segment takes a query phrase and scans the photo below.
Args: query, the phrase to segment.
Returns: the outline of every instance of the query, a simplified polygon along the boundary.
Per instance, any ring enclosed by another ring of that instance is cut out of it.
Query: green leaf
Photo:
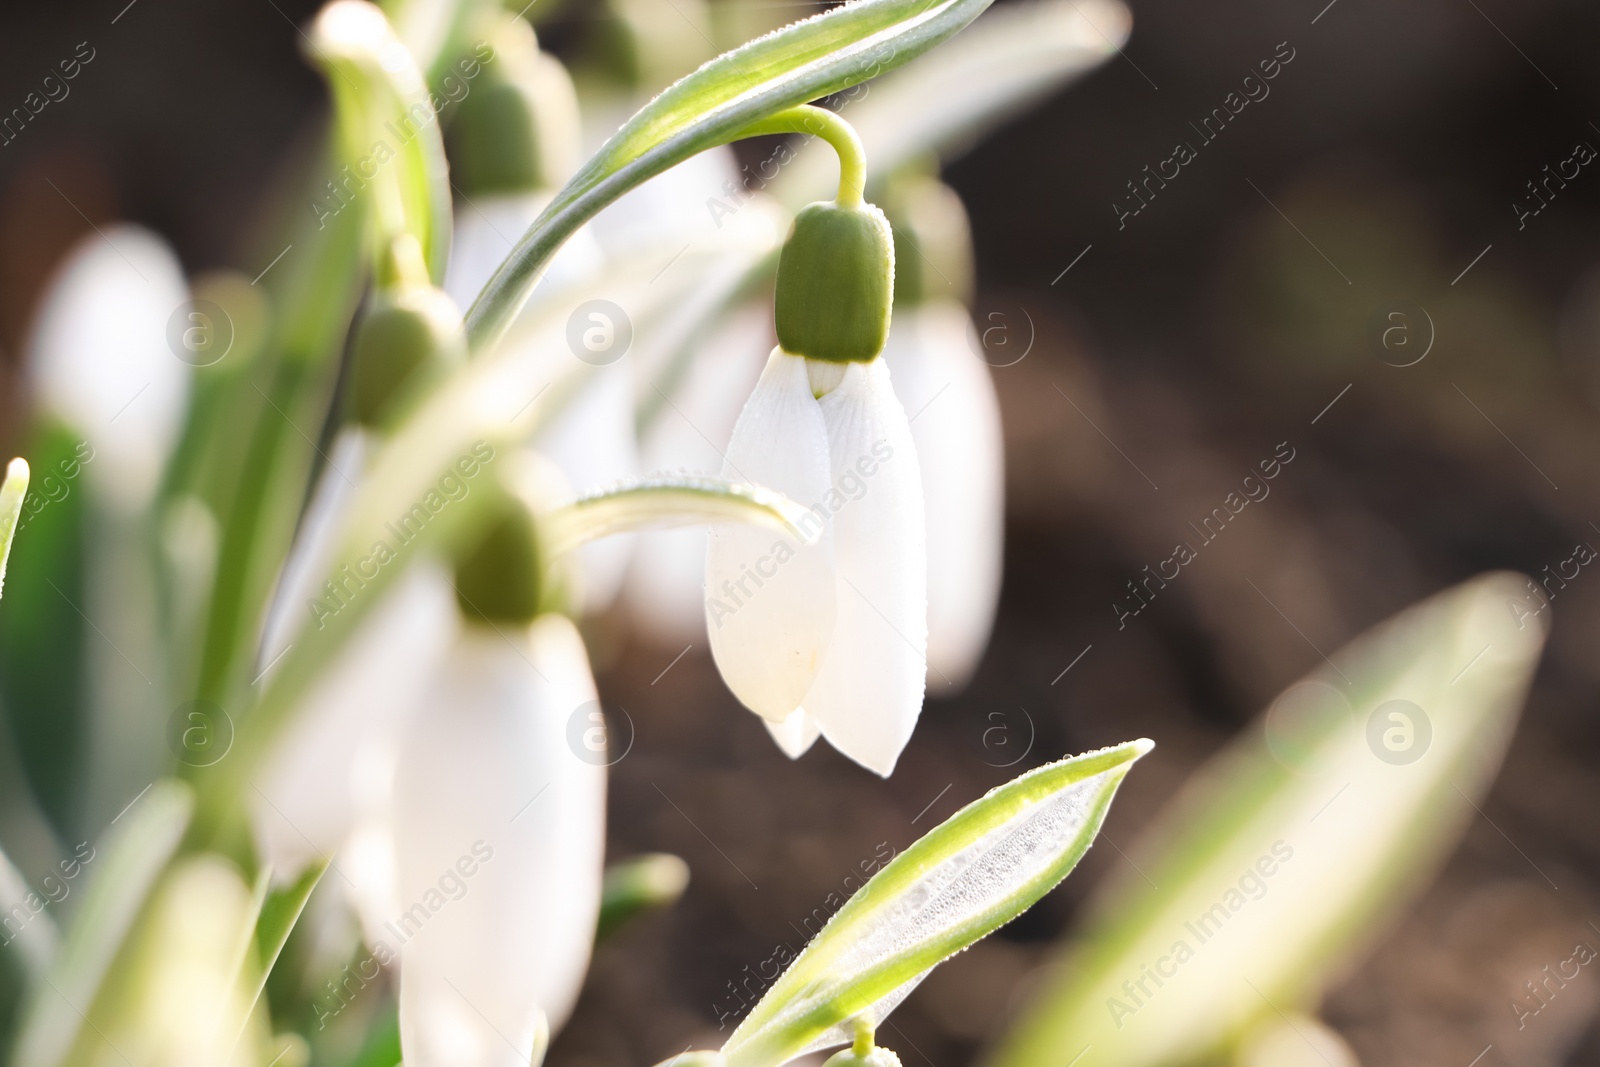
[[[313,892],[330,863],[324,860],[308,867],[297,881],[276,890],[270,890],[271,869],[265,866],[258,874],[253,896],[254,929],[250,944],[251,958],[239,967],[239,980],[244,986],[244,1013],[247,1018],[260,999],[270,974]]]
[[[1117,788],[1135,760],[1150,750],[1152,742],[1139,740],[1058,761],[1022,775],[967,806],[911,846],[873,877],[830,921],[771,988],[722,1048],[730,1067],[773,1067],[805,1053],[853,1041],[855,1020],[878,1025],[935,965],[997,929],[1030,907],[1072,870],[1096,836]]]
[[[1263,718],[1197,774],[1130,853],[1134,868],[1100,894],[1096,918],[1070,948],[1068,964],[998,1053],[996,1067],[1055,1067],[1082,1054],[1077,1067],[1144,1067],[1193,1062],[1223,1052],[1261,1018],[1312,1007],[1327,982],[1356,957],[1427,883],[1452,850],[1497,772],[1545,638],[1540,620],[1519,619],[1510,606],[1524,603],[1524,578],[1493,573],[1443,592],[1364,634],[1279,698]]]
[[[46,974],[57,952],[59,941],[56,923],[48,912],[42,910],[30,917],[20,929],[14,930],[9,926],[3,927],[3,943],[8,946],[15,943],[23,965],[21,969],[30,983],[35,984]],[[27,880],[4,852],[0,850],[0,901],[13,908],[34,893]]]
[[[689,867],[680,857],[656,852],[610,865],[604,872],[600,910],[595,939],[597,943],[604,941],[619,928],[638,915],[645,912],[669,907],[680,898],[689,881]]]
[[[998,7],[953,41],[924,60],[865,85],[858,100],[847,94],[839,109],[860,135],[872,172],[880,177],[931,151],[946,159],[962,154],[980,135],[1103,63],[1126,43],[1132,16],[1118,0],[1027,0]],[[829,194],[838,169],[832,154],[820,145],[812,145],[789,166],[771,191],[793,209]]]
[[[34,989],[11,1061],[36,1067],[56,1067],[70,1050],[116,956],[167,863],[177,849],[193,809],[193,795],[187,784],[167,778],[155,783],[113,822],[91,871],[84,896],[61,949],[43,984]]]
[[[0,593],[3,588],[6,567],[28,486],[30,473],[27,461],[19,457],[13,459],[8,465],[4,482],[0,486]]]
[[[806,544],[821,530],[806,522],[809,512],[779,492],[714,477],[682,474],[655,476],[590,495],[546,513],[540,520],[547,547],[554,554],[565,553],[591,540],[623,532],[733,522],[765,526],[787,534]]]
[[[555,197],[488,283],[466,316],[475,350],[496,343],[525,300],[549,258],[576,229],[625,192],[700,151],[731,141],[745,128],[777,112],[824,97],[910,61],[962,29],[988,6],[991,0],[859,0],[781,29],[713,60],[665,90],[625,124]]]
[[[435,284],[441,282],[450,246],[452,205],[442,136],[425,81],[413,58],[378,8],[361,0],[336,0],[323,8],[311,26],[309,52],[326,73],[338,120],[340,156],[345,167],[332,179],[336,187],[357,183],[346,195],[372,198],[379,250],[386,250],[393,239],[405,233],[418,238]]]

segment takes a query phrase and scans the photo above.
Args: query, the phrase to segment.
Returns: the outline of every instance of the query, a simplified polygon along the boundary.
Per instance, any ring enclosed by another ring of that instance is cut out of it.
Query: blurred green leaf
[[[553,554],[565,553],[589,541],[623,532],[732,522],[766,526],[805,542],[808,511],[784,495],[762,487],[737,483],[721,478],[693,475],[657,475],[586,496],[553,510],[540,518],[547,549]]]
[[[582,224],[627,191],[698,152],[733,140],[742,130],[772,114],[831,94],[910,61],[959,31],[986,8],[991,0],[860,0],[791,25],[720,56],[666,89],[633,117],[572,178],[530,228],[475,301],[466,318],[475,349],[486,349],[499,339],[525,300],[550,257]]]
[[[729,1067],[772,1067],[809,1052],[852,1041],[856,1019],[877,1026],[934,966],[1021,914],[1067,875],[1091,846],[1118,786],[1134,762],[1153,747],[1149,740],[1139,740],[1065,759],[1028,772],[966,806],[885,866],[837,913],[762,998],[723,1048]]]
[[[346,187],[352,179],[358,184],[348,195],[371,197],[378,251],[386,250],[395,237],[408,233],[419,240],[435,284],[441,282],[450,247],[452,208],[448,171],[440,128],[422,72],[379,8],[363,0],[333,0],[315,18],[309,36],[309,53],[324,69],[335,106],[344,174],[335,179],[335,186]]]
[[[1106,888],[1085,933],[1072,944],[1060,979],[1039,997],[993,1062],[999,1067],[1054,1067],[1079,1055],[1078,1067],[1137,1067],[1194,1062],[1219,1054],[1260,1018],[1312,1007],[1325,987],[1427,883],[1454,847],[1499,767],[1544,642],[1544,626],[1534,618],[1523,628],[1511,606],[1523,602],[1524,578],[1493,573],[1446,591],[1369,631],[1276,700],[1260,722],[1203,769],[1176,798],[1130,856],[1139,873]]]
[[[0,486],[0,593],[3,589],[6,567],[29,482],[29,468],[26,460],[19,457],[9,463],[4,481]]]
[[[145,795],[135,800],[114,822],[88,875],[85,895],[67,931],[63,945],[41,986],[34,988],[11,1062],[32,1067],[56,1067],[69,1052],[113,962],[157,881],[178,846],[193,809],[193,791],[183,782],[167,779],[154,783]]]
[[[252,956],[240,969],[239,980],[245,987],[244,1001],[246,1014],[253,1010],[265,989],[268,978],[315,888],[328,867],[328,861],[324,860],[309,866],[297,881],[275,890],[270,890],[271,870],[264,868],[259,874],[253,897],[254,929],[250,947]]]
[[[679,856],[656,852],[610,865],[604,872],[600,910],[595,938],[597,943],[605,940],[620,927],[636,916],[645,912],[669,907],[681,897],[689,882],[689,867]]]

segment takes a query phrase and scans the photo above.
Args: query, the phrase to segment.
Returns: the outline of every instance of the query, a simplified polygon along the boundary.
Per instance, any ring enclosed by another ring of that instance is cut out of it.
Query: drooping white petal
[[[464,311],[471,306],[482,288],[553,197],[548,192],[479,195],[456,205],[451,250],[443,287]],[[596,275],[603,265],[603,255],[588,227],[580,228],[557,252],[523,310],[523,315],[546,299]]]
[[[176,314],[178,353],[187,330],[222,330],[223,324],[185,318],[182,310],[189,297],[180,263],[162,238],[138,226],[119,224],[84,237],[57,271],[41,303],[29,344],[29,362],[41,403],[62,417],[94,447],[95,462],[87,466],[88,476],[113,499],[127,505],[144,501],[154,489],[178,431],[187,397],[191,366],[174,351],[168,328]]]
[[[937,695],[952,695],[967,684],[988,642],[999,596],[1002,566],[1004,514],[1003,440],[998,400],[989,368],[975,353],[980,352],[966,308],[953,301],[939,301],[896,314],[884,356],[892,372],[895,391],[911,420],[911,430],[921,467],[928,522],[928,686]]]
[[[719,475],[738,414],[759,378],[764,361],[759,354],[773,345],[770,305],[754,303],[730,315],[695,353],[681,384],[673,393],[670,404],[662,404],[648,437],[641,443],[641,470],[649,472],[682,472]],[[624,601],[631,617],[656,639],[669,643],[698,643],[702,649],[706,622],[705,592],[706,528],[659,531],[638,540],[624,587]]]
[[[820,724],[802,708],[798,708],[781,723],[763,720],[768,731],[783,752],[791,759],[798,759],[810,749],[820,735]]]
[[[582,980],[598,915],[603,840],[605,768],[588,747],[569,745],[569,723],[598,705],[581,638],[568,619],[547,615],[519,633],[475,625],[464,627],[427,698],[402,754],[396,780],[395,815],[401,909],[389,926],[401,952],[400,1028],[407,1067],[527,1067],[542,1010],[555,1026],[569,1013]]]
[[[836,575],[837,621],[816,679],[804,698],[805,709],[818,721],[823,735],[845,755],[882,775],[889,775],[914,728],[923,703],[927,640],[927,561],[921,472],[907,417],[894,393],[886,363],[850,363],[839,384],[818,402],[828,431],[832,485],[823,501],[832,513]]]
[[[397,746],[454,635],[458,616],[449,576],[434,563],[415,564],[364,621],[351,641],[316,682],[266,760],[251,792],[251,818],[258,849],[279,882],[294,879],[308,863],[347,849],[337,862],[369,937],[394,913],[394,875],[386,816]],[[294,642],[313,638],[316,630],[363,593],[365,581],[358,565],[331,594],[324,585],[337,559],[336,533],[364,473],[370,443],[363,432],[347,428],[336,439],[283,572],[266,627],[259,684],[265,684]]]
[[[829,488],[829,444],[822,409],[811,393],[804,360],[775,348],[733,431],[722,472],[725,477],[768,487],[814,509],[821,535],[808,546],[768,529],[732,526],[712,530],[706,564],[706,620],[711,649],[724,681],[744,705],[775,724],[789,718],[811,687],[834,629],[836,608],[832,538],[821,503]]]
[[[415,564],[364,621],[344,649],[313,685],[255,781],[251,797],[252,821],[259,850],[279,880],[293,879],[309,862],[334,855],[363,817],[381,813],[386,803],[395,746],[420,704],[420,692],[449,646],[458,615],[448,574],[434,564]],[[391,875],[383,863],[362,862],[360,877],[346,869],[364,923],[388,910]]]

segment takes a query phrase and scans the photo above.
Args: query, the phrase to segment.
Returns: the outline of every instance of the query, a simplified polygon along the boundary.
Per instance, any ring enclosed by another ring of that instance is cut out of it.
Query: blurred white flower
[[[598,699],[583,645],[574,625],[563,616],[545,615],[521,630],[475,622],[464,625],[424,702],[423,711],[403,748],[396,779],[394,816],[401,906],[396,923],[408,937],[401,950],[400,1026],[407,1067],[526,1067],[546,1015],[554,1027],[569,1015],[585,973],[598,915],[604,834],[605,771],[603,754],[569,744],[568,722]]]
[[[894,375],[895,392],[911,415],[911,431],[921,466],[928,519],[928,685],[941,695],[951,695],[968,683],[986,647],[996,611],[1001,581],[1004,516],[1004,469],[1002,428],[997,395],[988,366],[976,355],[979,350],[966,307],[953,300],[938,300],[897,310],[884,355]]]
[[[455,209],[451,250],[443,287],[462,309],[470,308],[485,283],[508,256],[552,198],[549,191],[483,193],[461,201]],[[547,300],[597,276],[603,265],[603,255],[588,227],[580,228],[555,255],[521,313],[524,317]]]
[[[168,326],[190,298],[181,265],[165,241],[142,227],[120,223],[82,238],[57,271],[42,299],[30,336],[28,360],[41,406],[54,412],[89,442],[96,457],[87,474],[109,499],[126,508],[136,507],[153,494],[184,415],[191,367],[174,350]],[[184,330],[213,328],[217,325],[179,318],[177,340],[181,344]]]
[[[782,748],[796,757],[820,734],[848,757],[887,777],[911,735],[923,702],[927,641],[927,571],[925,519],[920,467],[905,412],[893,393],[888,366],[881,360],[840,364],[805,360],[776,348],[735,427],[723,476],[775,488],[810,509],[812,544],[753,528],[714,529],[707,556],[706,618],[713,655],[727,684],[745,705],[765,718]]]
[[[420,560],[384,595],[337,658],[318,677],[265,762],[251,796],[251,816],[258,849],[280,882],[294,879],[307,864],[348,848],[337,862],[370,941],[395,911],[392,858],[388,853],[387,811],[394,763],[400,739],[419,706],[422,690],[435,674],[459,624],[450,578],[438,564]],[[370,447],[367,431],[347,427],[336,440],[284,570],[263,641],[262,661],[267,675],[295,642],[320,626],[314,603],[329,611],[363,594],[360,576],[342,579],[334,593],[325,588],[337,560],[337,532],[363,476]]]

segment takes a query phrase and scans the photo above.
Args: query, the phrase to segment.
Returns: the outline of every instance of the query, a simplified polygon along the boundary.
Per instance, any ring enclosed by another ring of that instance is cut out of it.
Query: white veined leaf
[[[820,524],[807,523],[807,510],[780,493],[762,487],[743,484],[717,477],[684,474],[658,475],[591,494],[544,514],[540,521],[548,551],[559,555],[591,540],[623,532],[733,522],[768,526],[808,544],[807,529],[815,525],[812,535],[820,532]]]
[[[721,1050],[730,1067],[772,1067],[807,1052],[851,1042],[857,1019],[876,1026],[934,966],[990,933],[1028,908],[1066,876],[1093,842],[1121,779],[1153,743],[1139,740],[1058,761],[1022,775],[967,806],[911,846],[873,877],[830,921],[769,990]]]
[[[785,27],[716,58],[663,91],[619,129],[553,199],[483,289],[467,315],[468,330],[475,350],[494,343],[521,307],[550,257],[582,224],[627,191],[697,153],[728,142],[769,115],[827,96],[910,61],[958,32],[988,7],[991,0],[857,0]]]
[[[1519,617],[1509,605],[1522,603],[1525,578],[1501,573],[1486,575],[1437,595],[1367,632],[1279,698],[1259,723],[1198,773],[1129,854],[1141,874],[1105,888],[1086,933],[1073,944],[1062,977],[1041,995],[993,1061],[999,1067],[1055,1067],[1081,1054],[1077,1067],[1151,1067],[1202,1060],[1228,1049],[1264,1017],[1311,1008],[1324,988],[1428,882],[1455,845],[1498,770],[1544,641],[1543,621]]]
[[[997,7],[963,33],[922,61],[878,78],[867,85],[861,98],[842,100],[840,111],[860,135],[873,174],[880,176],[931,150],[946,159],[961,155],[979,135],[1095,68],[1120,50],[1131,30],[1132,14],[1119,0],[1026,0]],[[837,160],[825,145],[810,145],[771,188],[775,196],[793,208],[827,195],[838,175]]]

